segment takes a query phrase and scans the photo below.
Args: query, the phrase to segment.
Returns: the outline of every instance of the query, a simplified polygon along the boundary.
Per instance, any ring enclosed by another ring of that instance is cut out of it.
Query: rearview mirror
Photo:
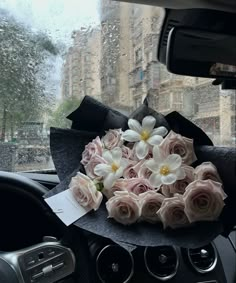
[[[184,28],[178,28],[176,27],[171,30],[168,37],[167,56],[167,70],[176,74],[200,77],[216,78],[235,79],[236,81],[236,36],[215,33],[199,30],[195,30]]]

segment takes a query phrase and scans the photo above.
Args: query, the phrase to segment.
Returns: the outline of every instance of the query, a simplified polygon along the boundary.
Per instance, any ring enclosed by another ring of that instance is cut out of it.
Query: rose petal
[[[148,144],[144,141],[143,140],[139,142],[138,142],[135,147],[136,156],[140,159],[146,158],[145,157],[148,153],[149,148]]]
[[[154,128],[154,127],[156,123],[156,119],[152,116],[146,116],[142,121],[142,126],[143,130],[144,130],[151,133]]]
[[[171,171],[173,171],[177,169],[181,166],[182,162],[182,160],[180,156],[176,154],[172,154],[168,156],[165,161],[168,166],[169,166]]]
[[[103,198],[103,194],[101,192],[97,191],[96,194],[97,199],[95,204],[94,205],[93,209],[96,211],[100,206]]]
[[[186,174],[184,168],[181,168],[177,170],[176,173],[177,180],[183,180],[186,176]]]
[[[151,174],[151,175],[149,179],[150,184],[155,188],[159,188],[162,184],[161,177],[161,175],[156,173],[155,173]]]
[[[140,140],[140,134],[137,132],[133,130],[126,130],[122,135],[123,139],[130,142],[136,142]]]
[[[106,176],[110,173],[112,172],[111,166],[110,166],[106,164],[98,164],[94,169],[94,173],[98,176],[102,176],[102,177]]]
[[[120,164],[120,163],[122,156],[122,152],[121,148],[117,147],[111,150],[111,151],[113,162]]]
[[[147,141],[149,144],[153,146],[158,145],[163,141],[163,138],[162,137],[158,135],[153,135],[155,136],[151,136]]]
[[[128,125],[130,129],[138,133],[141,133],[142,129],[140,124],[137,120],[133,119],[129,119],[128,121]]]
[[[153,172],[157,172],[159,168],[159,167],[155,161],[154,159],[151,159],[147,161],[146,160],[145,165],[146,167]]]
[[[116,180],[116,177],[114,173],[111,173],[109,174],[105,177],[103,182],[104,188],[109,189],[113,186]]]
[[[166,135],[168,132],[168,131],[165,127],[161,126],[161,127],[156,128],[152,131],[151,136],[158,135],[162,136],[162,137]]]
[[[163,184],[168,185],[173,184],[176,180],[177,179],[175,174],[169,174],[165,176],[161,176],[161,180]]]

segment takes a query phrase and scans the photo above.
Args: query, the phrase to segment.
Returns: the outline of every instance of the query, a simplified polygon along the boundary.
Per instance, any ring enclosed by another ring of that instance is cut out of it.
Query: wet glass
[[[157,111],[166,114],[176,110],[195,123],[205,131],[213,141],[215,145],[224,146],[235,146],[235,90],[223,90],[218,86],[213,86],[212,81],[208,79],[179,76],[168,73],[165,67],[157,61],[157,47],[164,10],[157,7],[125,3],[107,0],[52,0],[48,1],[34,0],[1,0],[0,5],[0,165],[0,170],[11,171],[25,171],[54,169],[50,154],[49,143],[50,127],[70,128],[70,122],[66,118],[68,114],[77,108],[85,95],[89,95],[109,106],[127,115],[140,106],[146,97],[151,107]]]

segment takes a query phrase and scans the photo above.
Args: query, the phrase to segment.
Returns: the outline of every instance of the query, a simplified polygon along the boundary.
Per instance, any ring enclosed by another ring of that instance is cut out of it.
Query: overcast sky
[[[93,26],[99,24],[99,16],[98,12],[99,4],[99,0],[0,0],[0,7],[10,11],[19,19],[23,21],[37,29],[42,29],[47,31],[54,39],[58,39],[66,42],[70,41],[71,32],[76,29],[79,29],[83,26]]]

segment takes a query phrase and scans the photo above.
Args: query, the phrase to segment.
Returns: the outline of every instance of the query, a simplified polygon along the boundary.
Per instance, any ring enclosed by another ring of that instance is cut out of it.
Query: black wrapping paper
[[[214,147],[211,141],[203,131],[192,123],[176,112],[171,113],[165,117],[145,105],[143,105],[130,116],[140,121],[145,115],[151,115],[155,117],[157,121],[156,126],[164,125],[165,127],[190,138],[195,138],[195,149],[198,160],[195,165],[205,161],[210,161],[215,164],[223,181],[225,191],[229,196],[226,201],[226,205],[222,214],[221,221],[213,222],[201,222],[189,227],[173,230],[169,229],[163,230],[161,224],[152,225],[147,223],[137,223],[130,226],[124,226],[107,217],[107,213],[104,202],[101,206],[98,211],[89,213],[84,216],[74,223],[74,225],[88,231],[112,240],[123,245],[141,246],[175,245],[183,247],[193,248],[202,246],[208,243],[220,234],[224,232],[227,234],[236,223],[235,219],[231,216],[235,214],[236,191],[235,162],[236,152],[235,148]],[[68,117],[73,120],[73,130],[51,129],[51,147],[52,157],[60,179],[61,183],[48,193],[45,197],[54,195],[68,188],[71,178],[79,171],[84,170],[80,163],[81,155],[85,145],[98,135],[103,135],[105,130],[116,128],[126,129],[128,118],[118,112],[106,107],[90,98],[85,97],[79,108]]]
[[[62,181],[73,172],[76,168],[81,169],[80,161],[82,153],[84,150],[86,144],[100,134],[97,132],[81,131],[66,129],[50,128],[50,146],[52,158],[59,178]]]
[[[106,130],[108,130],[112,128],[116,129],[117,128],[122,128],[124,131],[127,127],[128,118],[124,115],[106,106],[89,96],[85,96],[85,97],[81,103],[80,107],[70,114],[67,118],[72,121],[72,129],[84,131],[94,132],[98,131],[102,133]]]

